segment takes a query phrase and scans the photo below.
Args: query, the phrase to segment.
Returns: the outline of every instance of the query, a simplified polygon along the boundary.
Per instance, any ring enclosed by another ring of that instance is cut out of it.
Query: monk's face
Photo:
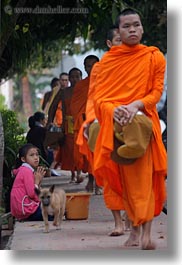
[[[140,43],[141,37],[142,39],[143,30],[143,26],[142,26],[140,18],[138,14],[128,14],[130,15],[126,15],[120,16],[119,31],[121,38],[122,43],[132,46]]]
[[[62,75],[60,78],[61,89],[62,88],[68,87],[69,83],[69,80],[67,75]]]
[[[71,84],[72,87],[74,87],[78,81],[80,81],[82,78],[80,72],[77,70],[73,71],[72,71],[69,76],[69,80]]]
[[[108,40],[106,42],[107,45],[110,49],[112,46],[116,46],[121,45],[121,38],[119,33],[119,29],[118,31],[117,29],[113,31],[113,36],[112,41]]]
[[[114,31],[112,42],[112,46],[116,46],[121,45],[121,38],[119,32],[120,31],[115,30],[117,31]]]
[[[85,71],[87,72],[88,76],[90,75],[91,71],[91,70],[93,66],[97,61],[96,59],[86,59],[84,66],[85,66]]]

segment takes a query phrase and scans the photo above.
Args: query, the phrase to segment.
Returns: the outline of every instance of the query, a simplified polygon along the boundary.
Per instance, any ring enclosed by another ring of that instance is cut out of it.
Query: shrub
[[[14,165],[17,154],[19,149],[26,141],[24,134],[24,130],[20,125],[18,121],[16,113],[10,110],[4,109],[1,112],[3,124],[4,134],[4,155],[3,176],[3,200],[5,205],[6,211],[9,211],[9,197],[11,189],[13,183],[13,179],[11,173],[11,171]]]

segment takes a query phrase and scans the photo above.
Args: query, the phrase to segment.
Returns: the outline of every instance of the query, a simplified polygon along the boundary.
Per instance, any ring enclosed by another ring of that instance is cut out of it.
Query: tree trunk
[[[28,77],[27,75],[25,76],[23,76],[21,80],[22,88],[22,96],[23,104],[23,108],[25,115],[27,118],[31,116],[33,114],[32,101],[31,93],[30,88]]]
[[[3,170],[4,154],[4,135],[3,124],[1,114],[0,112],[0,208],[2,205],[2,198],[3,182]]]

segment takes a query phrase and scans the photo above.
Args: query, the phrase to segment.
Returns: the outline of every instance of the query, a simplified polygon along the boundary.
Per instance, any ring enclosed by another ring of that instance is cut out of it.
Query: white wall
[[[2,83],[0,86],[0,94],[2,94],[5,98],[5,103],[9,109],[11,109],[13,105],[13,82],[10,78],[10,80],[3,82]]]

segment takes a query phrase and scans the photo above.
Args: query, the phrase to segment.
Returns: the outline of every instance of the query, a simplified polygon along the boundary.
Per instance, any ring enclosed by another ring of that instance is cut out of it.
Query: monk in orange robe
[[[74,124],[74,162],[75,160],[77,170],[83,170],[81,171],[86,172],[90,173],[91,170],[88,161],[84,155],[79,152],[79,147],[76,143],[79,131],[81,126],[85,119],[85,112],[88,93],[90,77],[90,73],[92,68],[95,63],[99,61],[98,57],[94,55],[88,55],[84,60],[85,71],[87,72],[88,76],[84,79],[77,83],[74,88],[73,95],[71,101],[70,109],[71,111],[71,115],[73,116]],[[89,177],[93,177],[90,174]]]
[[[64,145],[60,147],[56,155],[55,160],[56,164],[61,164],[61,169],[66,170],[70,170],[71,172],[71,181],[69,182],[73,182],[80,177],[77,171],[77,175],[75,178],[75,172],[76,168],[74,160],[74,139],[73,122],[73,118],[71,115],[70,107],[71,105],[71,100],[73,93],[74,86],[82,79],[82,73],[80,69],[73,67],[69,72],[69,79],[71,86],[65,88],[59,92],[53,103],[54,107],[54,109],[57,109],[57,107],[60,103],[60,101],[64,108],[63,117],[63,123],[64,127],[65,137]]]
[[[92,174],[93,172],[93,159],[94,153],[89,149],[88,142],[88,135],[86,135],[85,131],[88,131],[91,124],[96,121],[96,117],[94,108],[93,97],[96,92],[97,88],[95,88],[96,81],[97,75],[99,72],[99,62],[95,63],[92,69],[90,77],[90,82],[87,102],[86,107],[86,119],[82,125],[80,129],[79,134],[77,139],[77,143],[79,147],[80,152],[86,156],[92,168]],[[110,236],[118,236],[123,234],[123,223],[121,215],[120,210],[124,208],[122,201],[121,193],[122,187],[121,189],[122,183],[121,185],[120,176],[117,182],[118,184],[117,189],[113,190],[105,173],[103,178],[96,178],[97,185],[103,187],[104,194],[104,200],[107,208],[110,209],[113,215],[115,223],[115,228],[110,234]],[[114,27],[108,31],[106,43],[109,49],[114,45],[121,45],[121,39],[118,30]]]
[[[59,127],[63,126],[62,125],[63,119],[62,101],[61,99],[59,103],[60,104],[58,104],[54,119],[54,124],[58,126]],[[68,87],[69,83],[69,77],[68,73],[64,72],[62,72],[59,77],[60,79],[60,89],[64,90],[64,89]]]
[[[77,170],[74,158],[74,132],[73,127],[74,123],[73,120],[73,116],[71,115],[71,111],[70,109],[73,92],[75,86],[82,78],[82,73],[80,69],[73,67],[69,72],[69,80],[71,84],[71,86],[65,89],[64,92],[65,115],[64,119],[65,135],[65,142],[61,149],[62,151],[61,155],[62,159],[62,164],[61,168],[64,170],[71,170],[72,174],[71,178],[71,182],[77,181],[77,182],[81,181],[80,173],[78,170],[75,178],[75,170]]]
[[[63,127],[63,115],[62,96],[64,88],[68,87],[69,82],[68,78],[68,74],[64,72],[62,72],[59,77],[61,78],[59,79],[57,79],[59,83],[58,87],[53,89],[50,100],[49,99],[49,104],[46,105],[45,113],[49,114],[48,115],[48,124],[51,123],[52,123],[58,127]],[[54,156],[54,160],[51,166],[52,167],[56,168],[59,166],[61,166],[61,148],[59,145],[53,150]],[[57,157],[59,157],[59,163],[56,162]],[[59,102],[58,100],[59,98]]]
[[[166,151],[162,141],[159,119],[156,108],[156,104],[160,99],[163,88],[165,65],[165,58],[158,48],[154,47],[150,47],[140,44],[143,32],[143,27],[139,15],[133,9],[126,9],[120,13],[117,21],[122,42],[122,46],[112,47],[109,52],[105,54],[99,64],[100,70],[97,76],[97,90],[94,95],[94,100],[96,116],[100,124],[100,129],[95,148],[94,155],[94,175],[99,178],[103,178],[104,174],[109,174],[112,179],[110,183],[113,189],[118,188],[115,183],[116,175],[121,178],[122,186],[122,190],[121,194],[125,210],[133,224],[132,230],[128,239],[125,243],[126,246],[138,245],[140,226],[142,227],[141,245],[142,249],[154,249],[155,247],[151,240],[151,226],[153,218],[161,213],[166,197],[166,192],[165,179],[167,172],[167,162]],[[131,122],[134,116],[140,110],[151,119],[153,126],[153,137],[144,155],[136,160],[132,165],[121,165],[114,163],[111,159],[111,154],[114,148],[113,133],[113,121],[117,122],[122,126]]]

